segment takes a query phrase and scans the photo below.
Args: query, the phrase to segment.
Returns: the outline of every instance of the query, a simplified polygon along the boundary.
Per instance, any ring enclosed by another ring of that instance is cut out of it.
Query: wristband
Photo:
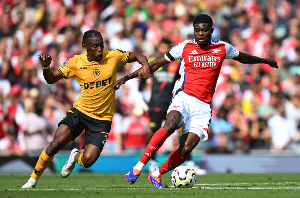
[[[43,70],[49,69],[50,67],[50,65],[46,67],[43,67]]]
[[[124,76],[124,78],[125,82],[129,80],[130,80],[129,76],[128,75]]]

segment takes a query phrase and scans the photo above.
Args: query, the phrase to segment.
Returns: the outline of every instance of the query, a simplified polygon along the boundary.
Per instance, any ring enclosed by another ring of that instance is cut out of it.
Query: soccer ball
[[[173,184],[176,188],[187,188],[191,187],[195,184],[196,180],[196,173],[193,169],[186,166],[180,166],[176,168],[175,168],[171,175],[171,180]]]

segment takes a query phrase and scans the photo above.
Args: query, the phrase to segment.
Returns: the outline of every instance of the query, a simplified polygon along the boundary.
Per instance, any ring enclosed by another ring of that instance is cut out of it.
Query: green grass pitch
[[[197,181],[193,188],[185,189],[177,189],[172,186],[169,173],[163,176],[163,183],[170,187],[166,189],[154,189],[147,179],[148,174],[143,173],[134,185],[130,185],[124,178],[124,174],[105,174],[85,173],[71,174],[68,178],[62,179],[59,174],[44,174],[40,179],[35,189],[22,189],[21,187],[28,179],[30,175],[18,174],[0,174],[0,197],[6,198],[15,197],[40,197],[44,198],[49,197],[109,197],[136,198],[140,197],[145,198],[149,197],[153,198],[166,197],[178,198],[187,197],[231,197],[236,197],[240,198],[249,197],[265,197],[263,198],[276,197],[285,198],[300,197],[300,174],[210,174],[203,176],[197,176]]]

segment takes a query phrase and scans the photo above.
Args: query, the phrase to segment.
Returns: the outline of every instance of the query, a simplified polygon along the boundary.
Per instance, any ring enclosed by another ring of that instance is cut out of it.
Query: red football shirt
[[[210,45],[204,46],[199,46],[194,38],[180,43],[173,47],[169,52],[165,54],[165,58],[169,61],[176,59],[181,59],[181,63],[179,72],[181,76],[180,80],[176,82],[174,87],[173,94],[176,94],[182,91],[190,95],[195,97],[204,102],[210,104],[214,93],[216,84],[218,79],[221,68],[222,63],[224,59],[232,59],[238,56],[239,52],[230,44],[226,42],[221,41],[217,39],[212,39]]]

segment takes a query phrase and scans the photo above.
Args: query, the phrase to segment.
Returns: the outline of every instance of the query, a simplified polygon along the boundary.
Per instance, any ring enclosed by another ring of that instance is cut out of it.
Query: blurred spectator
[[[227,113],[225,108],[221,107],[218,112],[216,117],[213,117],[211,121],[211,130],[210,137],[209,141],[211,142],[211,147],[206,151],[209,153],[231,153],[230,148],[230,134],[233,133],[234,127],[228,120],[227,117]]]
[[[294,120],[290,118],[286,117],[286,114],[284,105],[280,103],[277,107],[279,113],[271,117],[268,121],[268,126],[270,130],[271,144],[271,149],[275,151],[280,153],[284,151],[285,150],[293,149],[293,144],[292,146],[293,141],[297,140],[297,128],[295,120]]]
[[[286,116],[296,121],[298,130],[300,129],[300,95],[296,94],[298,95],[293,95],[290,99],[290,100],[285,103]]]
[[[27,98],[24,102],[25,117],[22,123],[22,129],[24,134],[24,138],[26,153],[29,154],[39,154],[49,142],[48,141],[48,135],[50,135],[50,126],[46,118],[36,113],[35,105],[33,99]]]
[[[268,104],[264,104],[260,105],[258,109],[258,113],[259,117],[263,118],[263,119],[267,120],[271,117],[276,114],[278,109],[277,108],[278,104],[281,103],[281,99],[279,94],[277,93],[271,93],[270,99]]]
[[[250,139],[249,132],[248,119],[246,115],[242,113],[242,110],[240,105],[238,104],[236,104],[233,108],[228,114],[228,118],[229,122],[233,125],[234,128],[232,133],[231,134],[230,133],[232,141],[234,150],[235,149],[243,150],[246,153],[250,152],[249,151],[249,145]]]
[[[250,141],[250,149],[269,149],[270,145],[269,141],[270,137],[268,128],[267,123],[267,119],[260,117],[257,110],[257,107],[253,106],[252,108],[252,112],[249,117],[249,122],[250,136],[251,140]]]
[[[114,104],[115,111],[112,122],[111,129],[111,130],[105,144],[104,150],[103,152],[107,154],[124,154],[125,148],[124,142],[125,140],[125,133],[123,125],[124,115],[122,107],[118,98],[116,96]]]
[[[150,130],[149,126],[150,120],[149,116],[144,114],[145,110],[147,111],[147,107],[140,99],[131,110],[130,116],[126,117],[124,120],[124,125],[123,125],[125,133],[125,142],[124,142],[126,153],[131,154],[135,154],[141,152],[143,152],[147,145],[148,141],[150,137]]]
[[[8,124],[8,128],[6,136],[4,138],[0,139],[0,155],[12,155],[21,156],[25,154],[25,145],[21,138],[18,138],[18,127],[16,123],[15,122]]]
[[[0,139],[2,139],[5,135],[5,133],[4,128],[6,123],[5,120],[5,115],[6,113],[4,107],[4,100],[2,92],[0,90]]]

